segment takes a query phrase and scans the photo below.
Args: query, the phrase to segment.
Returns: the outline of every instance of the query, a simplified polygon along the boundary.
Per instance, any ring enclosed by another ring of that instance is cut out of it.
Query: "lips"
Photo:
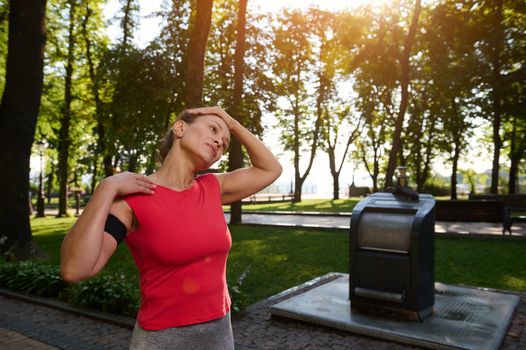
[[[217,150],[212,146],[208,144],[207,145],[211,151],[214,158],[217,156]]]

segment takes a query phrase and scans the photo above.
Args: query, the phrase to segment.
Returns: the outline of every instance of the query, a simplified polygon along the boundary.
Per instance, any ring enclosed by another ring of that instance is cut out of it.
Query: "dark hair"
[[[164,161],[172,146],[174,139],[174,134],[172,129],[173,123],[166,132],[161,142],[159,150],[157,154],[157,160],[161,165]],[[182,120],[189,124],[193,123],[199,115],[190,114],[188,109],[180,113],[175,121]]]

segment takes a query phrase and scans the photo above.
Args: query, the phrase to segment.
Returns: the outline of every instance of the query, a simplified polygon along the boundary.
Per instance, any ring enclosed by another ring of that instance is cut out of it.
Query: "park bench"
[[[470,200],[500,200],[503,205],[503,210],[508,213],[511,218],[516,221],[522,221],[526,220],[526,194],[470,194],[469,197]]]
[[[503,201],[496,199],[478,199],[476,200],[437,200],[435,210],[437,221],[449,221],[472,222],[503,222],[504,216],[504,210]]]
[[[272,203],[289,202],[293,200],[293,195],[291,194],[256,194],[258,195],[253,195],[242,200],[243,204],[267,204]]]

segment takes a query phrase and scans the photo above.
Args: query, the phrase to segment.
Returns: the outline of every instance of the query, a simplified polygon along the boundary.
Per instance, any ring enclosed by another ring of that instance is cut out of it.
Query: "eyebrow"
[[[216,121],[214,120],[210,120],[219,126],[224,133],[224,128],[220,125],[222,124],[220,124]]]

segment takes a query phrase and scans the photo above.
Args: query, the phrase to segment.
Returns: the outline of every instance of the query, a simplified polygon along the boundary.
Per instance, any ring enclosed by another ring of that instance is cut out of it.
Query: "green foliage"
[[[124,274],[102,275],[97,276],[87,281],[74,285],[68,284],[59,276],[59,265],[48,265],[32,261],[12,262],[0,261],[0,286],[36,296],[56,299],[80,306],[123,315],[135,316],[140,300],[140,295],[136,287],[128,281]]]
[[[117,273],[112,275],[104,274],[98,275],[88,280],[72,286],[67,292],[66,300],[70,303],[107,312],[121,314],[129,316],[135,316],[139,306],[140,300],[140,294],[137,287],[129,282],[128,278],[122,273]]]
[[[351,212],[354,207],[361,198],[356,197],[350,198],[334,200],[322,199],[305,199],[300,202],[287,202],[263,204],[249,204],[243,205],[243,211],[303,211],[326,212]]]
[[[17,262],[5,262],[0,260],[0,286],[6,287],[12,289],[37,296],[57,298],[69,285],[61,279],[59,275],[59,267],[55,265],[42,265],[44,264],[29,261]]]
[[[363,164],[377,188],[382,179],[400,96],[400,58],[415,1],[405,0],[332,12],[313,7],[307,10],[285,10],[275,14],[247,13],[243,98],[240,115],[244,125],[261,136],[261,117],[267,112],[275,112],[279,121],[278,127],[284,149],[296,151],[300,159],[311,149],[316,118],[319,114],[324,121],[319,145],[322,151],[330,153],[339,142],[342,149],[348,136],[347,129],[365,123],[359,138],[351,146],[353,162]],[[524,7],[519,0],[503,1],[503,11],[499,13],[497,1],[467,2],[448,0],[438,3],[425,3],[420,18],[420,25],[411,54],[410,97],[402,139],[404,148],[400,160],[410,168],[419,189],[432,175],[431,162],[439,157],[451,163],[471,152],[469,141],[477,128],[486,149],[491,149],[493,141],[491,124],[474,123],[479,118],[493,120],[495,90],[500,97],[502,123],[498,129],[504,141],[503,150],[519,169],[519,174],[524,171],[524,109],[525,53]],[[96,173],[94,178],[101,179],[102,155],[110,155],[113,167],[149,173],[155,169],[154,155],[163,134],[184,107],[187,58],[192,1],[167,1],[160,12],[163,19],[159,36],[143,48],[136,47],[132,39],[138,24],[137,1],[120,0],[119,12],[113,18],[121,23],[122,33],[115,45],[110,44],[102,14],[104,0],[91,0],[78,2],[74,26],[76,38],[73,86],[70,162],[71,173],[68,180],[73,181],[75,175]],[[63,113],[65,63],[68,43],[68,0],[49,0],[47,12],[47,36],[44,91],[36,138],[46,140],[46,173],[51,174],[57,170],[49,165],[57,159],[59,120]],[[231,0],[220,0],[214,8],[206,56],[204,99],[206,103],[230,107],[232,97],[238,2]],[[0,3],[0,64],[7,51],[7,2]],[[104,128],[107,151],[98,147],[97,120]],[[91,49],[96,79],[91,81],[87,59],[88,41]],[[93,88],[95,84],[103,107],[97,108]],[[83,22],[87,29],[87,38],[83,33]]]

